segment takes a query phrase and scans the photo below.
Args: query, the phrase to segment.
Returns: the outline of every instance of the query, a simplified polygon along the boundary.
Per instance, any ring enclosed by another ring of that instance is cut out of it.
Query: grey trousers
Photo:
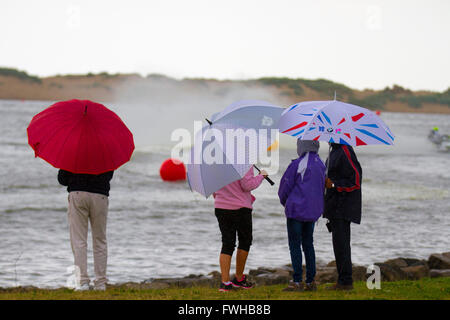
[[[107,196],[101,194],[79,191],[74,191],[69,193],[68,219],[69,223],[70,237],[71,245],[74,256],[74,264],[80,269],[80,285],[87,284],[90,282],[87,269],[87,248],[88,226],[89,220],[91,225],[92,240],[93,244],[94,268],[96,278],[94,282],[95,286],[106,284],[107,280],[106,276],[107,258],[107,244],[106,231],[107,217],[109,201]]]

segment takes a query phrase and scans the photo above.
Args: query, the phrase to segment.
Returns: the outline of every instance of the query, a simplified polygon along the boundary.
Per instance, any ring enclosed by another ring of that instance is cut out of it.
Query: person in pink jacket
[[[250,192],[259,186],[266,175],[267,177],[267,172],[263,170],[256,176],[254,177],[253,166],[242,179],[233,182],[224,187],[213,194],[215,201],[215,214],[217,218],[222,237],[222,246],[220,256],[221,282],[219,291],[228,291],[234,288],[241,288],[248,289],[253,287],[252,283],[246,280],[244,273],[245,265],[252,241],[252,205],[256,198]],[[232,256],[236,245],[236,233],[239,242],[236,259],[236,266],[235,277],[230,282],[230,269]]]

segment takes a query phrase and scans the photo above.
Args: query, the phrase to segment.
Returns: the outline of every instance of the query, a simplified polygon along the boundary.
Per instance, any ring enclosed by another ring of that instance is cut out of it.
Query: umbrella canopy
[[[74,173],[91,174],[98,174],[109,171],[115,170],[130,159],[134,149],[133,135],[119,117],[113,112],[101,104],[86,100],[70,100],[56,103],[34,116],[27,129],[28,137],[28,142],[35,152],[35,156],[43,159],[55,167]]]
[[[279,128],[281,132],[305,140],[315,140],[354,146],[381,144],[384,145],[393,145],[394,139],[394,135],[385,123],[373,112],[367,109],[354,105],[335,100],[331,101],[311,101],[298,103],[291,106],[284,111],[279,122]]]
[[[196,191],[206,197],[230,183],[242,178],[254,163],[260,151],[265,150],[275,141],[279,117],[284,109],[263,101],[246,100],[237,102],[229,106],[221,112],[215,114],[208,120],[210,124],[204,126],[195,136],[194,144],[191,149],[190,160],[187,166],[187,177],[191,190]],[[229,130],[233,131],[238,135],[228,135]],[[239,141],[243,143],[234,143]]]

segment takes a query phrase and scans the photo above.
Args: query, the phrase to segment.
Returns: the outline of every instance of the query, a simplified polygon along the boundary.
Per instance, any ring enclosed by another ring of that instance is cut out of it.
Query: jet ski
[[[436,127],[429,132],[428,138],[432,143],[436,145],[439,151],[443,151],[445,152],[450,151],[450,136],[446,134],[440,134],[439,129]]]

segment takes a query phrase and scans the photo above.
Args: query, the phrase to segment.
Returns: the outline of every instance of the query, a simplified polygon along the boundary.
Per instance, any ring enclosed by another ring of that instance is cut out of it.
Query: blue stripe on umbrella
[[[379,128],[377,124],[361,124],[361,126],[363,126],[375,128]]]
[[[323,120],[321,118],[319,114],[317,117],[323,124],[324,124]]]
[[[313,116],[313,114],[310,114],[300,113],[300,115],[307,116]]]
[[[288,111],[288,112],[291,111],[299,105],[297,104],[293,105]]]
[[[292,135],[292,136],[296,136],[304,132],[306,130],[304,129],[303,129],[298,132]]]
[[[384,143],[385,144],[389,145],[389,143],[377,136],[363,129],[355,129],[362,133],[375,139],[379,141]]]
[[[390,133],[386,131],[387,135],[394,141],[394,137],[390,134],[388,134]]]
[[[324,117],[329,124],[332,125],[332,124],[328,116],[322,111],[323,112],[321,112]]]

